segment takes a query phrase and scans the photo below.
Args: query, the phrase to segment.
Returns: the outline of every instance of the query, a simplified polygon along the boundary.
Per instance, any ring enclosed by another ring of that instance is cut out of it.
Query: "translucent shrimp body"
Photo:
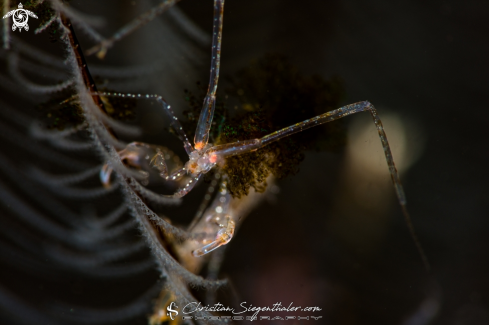
[[[160,152],[151,160],[158,163],[152,166],[162,171],[162,176],[166,179],[175,179],[184,173],[192,176],[188,183],[172,195],[166,196],[172,198],[181,198],[191,191],[202,175],[208,172],[217,165],[224,163],[226,157],[241,155],[257,150],[269,144],[304,130],[354,114],[362,112],[369,112],[377,129],[393,184],[397,197],[413,239],[426,268],[430,269],[428,261],[414,231],[406,206],[406,199],[399,175],[395,166],[390,147],[381,121],[374,106],[368,101],[357,102],[325,113],[274,132],[261,138],[242,141],[213,146],[208,143],[214,112],[220,65],[223,20],[224,0],[214,0],[214,18],[212,38],[212,54],[209,85],[208,89],[199,118],[194,139],[194,146],[190,143],[181,125],[168,104],[159,95],[147,95],[142,98],[156,99],[161,105],[170,118],[172,127],[182,141],[189,158],[184,167],[169,175],[167,172],[166,161]],[[229,242],[234,233],[235,224],[230,216],[227,223],[220,228],[212,242],[206,243],[204,247],[194,251],[194,256],[201,256]]]

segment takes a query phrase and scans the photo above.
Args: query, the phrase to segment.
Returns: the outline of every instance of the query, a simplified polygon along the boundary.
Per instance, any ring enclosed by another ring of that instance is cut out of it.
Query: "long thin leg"
[[[312,127],[336,120],[356,113],[367,111],[371,114],[378,132],[382,145],[395,191],[405,219],[410,232],[420,255],[427,270],[431,269],[427,258],[414,230],[406,205],[406,200],[404,191],[394,162],[389,144],[381,121],[374,106],[369,101],[364,101],[345,106],[340,108],[282,129],[265,136],[260,139],[248,140],[221,145],[210,148],[207,152],[210,155],[215,155],[219,158],[242,154],[254,151],[271,143],[279,140],[295,133],[297,133]]]
[[[185,186],[179,189],[172,195],[163,195],[164,197],[173,198],[181,198],[190,192],[200,179],[202,175],[203,174],[198,174],[196,177],[192,176],[192,177]]]
[[[171,120],[171,126],[175,131],[182,142],[187,153],[189,155],[193,150],[192,146],[185,133],[180,123],[174,113],[171,107],[161,96],[157,95],[147,95],[124,93],[112,93],[98,92],[98,94],[108,97],[120,97],[124,98],[126,97],[131,98],[150,99],[154,99],[163,106],[164,110]]]
[[[99,58],[104,58],[107,51],[110,48],[114,45],[114,43],[151,21],[156,17],[160,15],[177,3],[177,2],[181,0],[164,0],[162,3],[146,12],[142,14],[131,22],[122,28],[118,31],[111,37],[102,41],[102,42],[86,51],[86,54],[89,55],[96,53]]]
[[[212,42],[212,55],[211,62],[210,79],[208,88],[208,92],[205,98],[202,110],[198,122],[194,139],[195,148],[199,150],[203,148],[207,145],[215,107],[215,95],[217,90],[219,74],[222,33],[223,20],[224,0],[214,0],[214,16]]]
[[[209,253],[222,246],[227,244],[233,237],[236,225],[231,210],[231,202],[232,198],[230,193],[227,190],[227,179],[224,175],[220,185],[219,194],[214,199],[212,205],[202,214],[206,216],[205,219],[200,219],[201,223],[198,227],[206,233],[215,234],[213,242],[203,242],[205,245],[193,251],[192,254],[197,257]]]
[[[209,205],[211,200],[212,194],[216,188],[218,182],[217,178],[214,178],[211,182],[210,186],[208,187],[207,192],[196,213],[194,218],[190,224],[187,229],[190,233],[201,220],[204,215],[205,212]],[[214,175],[218,175],[220,176],[221,175],[217,173]]]

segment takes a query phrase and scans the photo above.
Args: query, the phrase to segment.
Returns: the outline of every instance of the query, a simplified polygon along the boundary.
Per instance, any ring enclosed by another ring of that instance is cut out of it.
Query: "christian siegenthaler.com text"
[[[186,305],[182,310],[182,314],[191,314],[197,312],[203,311],[212,312],[229,312],[233,314],[242,314],[248,312],[254,312],[253,316],[256,317],[260,311],[269,312],[297,312],[301,311],[308,312],[314,312],[323,310],[319,307],[314,306],[310,307],[294,306],[292,301],[287,307],[283,306],[281,302],[277,302],[271,306],[263,306],[265,307],[254,306],[245,302],[240,303],[241,308],[237,310],[231,307],[225,306],[219,302],[213,305],[208,305],[204,306],[199,302],[193,302]]]

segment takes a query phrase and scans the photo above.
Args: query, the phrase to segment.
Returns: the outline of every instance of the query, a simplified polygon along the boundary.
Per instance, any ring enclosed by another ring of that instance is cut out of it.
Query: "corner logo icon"
[[[177,315],[178,315],[178,311],[175,309],[179,307],[173,302],[172,301],[168,307],[167,305],[167,316],[169,316],[171,320],[174,320]]]
[[[12,30],[14,31],[18,28],[20,33],[23,27],[26,31],[28,31],[29,27],[27,23],[28,21],[28,16],[30,16],[37,19],[38,17],[32,12],[28,10],[23,9],[23,5],[19,2],[18,9],[12,10],[6,14],[3,18],[4,19],[9,17],[12,16],[13,21]]]

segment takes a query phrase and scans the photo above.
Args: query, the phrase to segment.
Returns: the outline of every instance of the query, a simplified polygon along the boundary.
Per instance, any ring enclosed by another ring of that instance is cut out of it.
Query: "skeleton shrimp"
[[[222,167],[228,157],[247,154],[298,132],[360,112],[368,112],[372,117],[381,142],[394,188],[412,237],[426,268],[429,269],[429,264],[426,256],[417,238],[406,207],[406,197],[394,161],[384,128],[375,108],[369,101],[353,103],[279,130],[260,138],[253,139],[218,145],[213,145],[208,141],[215,107],[220,65],[223,19],[224,0],[214,0],[214,16],[212,40],[212,54],[209,86],[198,121],[193,146],[188,139],[170,105],[160,95],[145,95],[104,93],[100,95],[149,99],[156,100],[171,119],[171,125],[179,137],[189,157],[188,162],[182,167],[170,171],[162,151],[157,151],[151,160],[151,165],[159,170],[161,176],[166,180],[178,180],[184,175],[191,176],[190,180],[173,194],[164,196],[170,198],[181,198],[191,191],[202,176],[217,166]],[[193,251],[193,256],[202,256],[229,242],[234,234],[236,222],[227,210],[229,205],[220,205],[216,214],[212,214],[204,221],[208,224],[218,225],[218,229],[213,241],[206,239],[201,243],[205,245]],[[141,169],[145,169],[142,163],[139,150],[143,145],[130,144],[119,153],[128,165]],[[102,182],[107,185],[110,177],[110,166],[105,165],[101,173]]]

